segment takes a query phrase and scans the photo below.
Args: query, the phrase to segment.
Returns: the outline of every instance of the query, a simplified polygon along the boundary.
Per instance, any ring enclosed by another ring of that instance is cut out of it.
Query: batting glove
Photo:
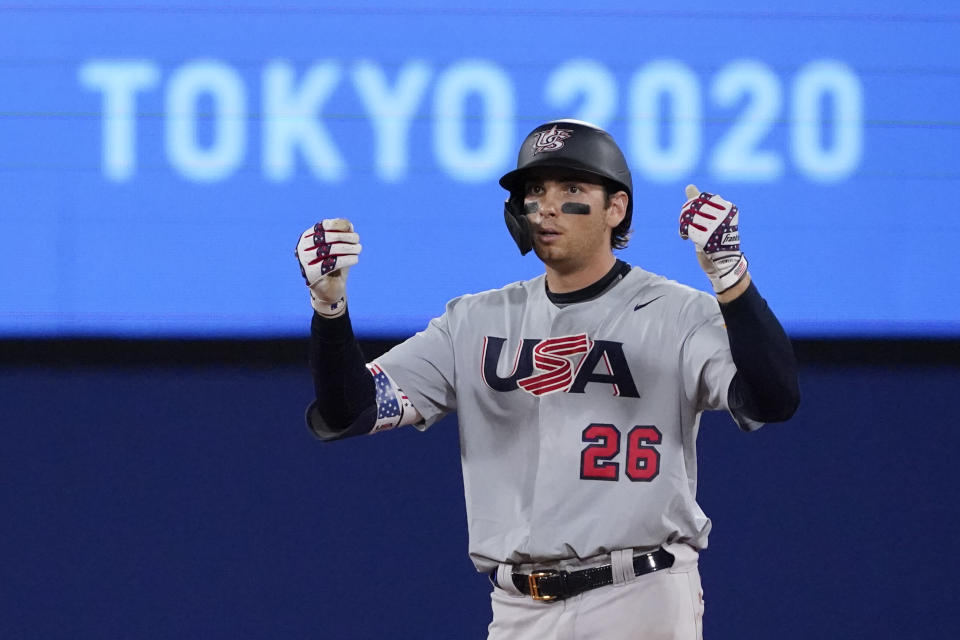
[[[699,263],[710,280],[716,293],[722,293],[737,284],[747,272],[748,259],[741,253],[738,226],[739,213],[737,206],[717,195],[699,191],[697,187],[691,184],[686,187],[687,200],[681,209],[679,233],[682,239],[689,238],[694,242]]]
[[[325,219],[309,228],[300,236],[296,249],[296,253],[302,274],[310,292],[311,305],[319,315],[329,318],[337,317],[345,313],[346,307],[345,295],[347,275],[350,267],[357,264],[361,246],[358,242],[359,238],[355,232],[352,223],[345,219]]]

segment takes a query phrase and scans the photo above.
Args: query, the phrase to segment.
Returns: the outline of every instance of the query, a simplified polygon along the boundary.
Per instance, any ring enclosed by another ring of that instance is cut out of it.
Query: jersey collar
[[[563,293],[555,293],[550,291],[545,279],[544,286],[547,298],[557,306],[583,302],[597,297],[629,273],[631,266],[618,258],[613,267],[602,277],[591,285],[575,291]]]

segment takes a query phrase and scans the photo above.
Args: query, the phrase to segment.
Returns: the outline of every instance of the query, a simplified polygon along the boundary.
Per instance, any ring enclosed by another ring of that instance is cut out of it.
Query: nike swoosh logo
[[[634,311],[636,311],[642,308],[663,297],[665,296],[661,295],[648,301],[644,303],[638,304],[634,307]]]

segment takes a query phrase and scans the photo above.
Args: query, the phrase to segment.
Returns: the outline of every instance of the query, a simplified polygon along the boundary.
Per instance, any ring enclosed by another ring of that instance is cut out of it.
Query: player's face
[[[538,257],[547,265],[565,271],[575,270],[589,265],[610,255],[610,239],[612,231],[625,215],[625,192],[622,200],[616,196],[608,202],[604,187],[591,177],[583,174],[553,172],[533,173],[525,184],[524,207],[533,231],[534,249]]]

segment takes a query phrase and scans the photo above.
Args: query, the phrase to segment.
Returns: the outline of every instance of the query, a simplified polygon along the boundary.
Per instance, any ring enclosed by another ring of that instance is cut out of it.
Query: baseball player
[[[565,638],[700,638],[703,603],[697,561],[711,524],[695,500],[697,481],[695,442],[703,410],[727,410],[743,431],[790,418],[799,403],[796,365],[789,340],[753,284],[740,246],[736,205],[689,185],[679,219],[680,236],[693,241],[697,257],[717,293],[714,297],[618,260],[613,251],[627,245],[634,203],[633,181],[623,154],[609,133],[583,121],[557,120],[537,127],[523,140],[516,167],[499,180],[509,194],[503,215],[521,254],[533,250],[546,269],[541,277],[454,299],[425,329],[366,365],[352,333],[345,290],[348,269],[358,262],[359,236],[347,219],[325,219],[300,237],[296,251],[313,305],[310,356],[317,398],[307,409],[307,424],[322,441],[413,425],[422,431],[452,411],[458,415],[471,559],[492,581],[490,639]]]

